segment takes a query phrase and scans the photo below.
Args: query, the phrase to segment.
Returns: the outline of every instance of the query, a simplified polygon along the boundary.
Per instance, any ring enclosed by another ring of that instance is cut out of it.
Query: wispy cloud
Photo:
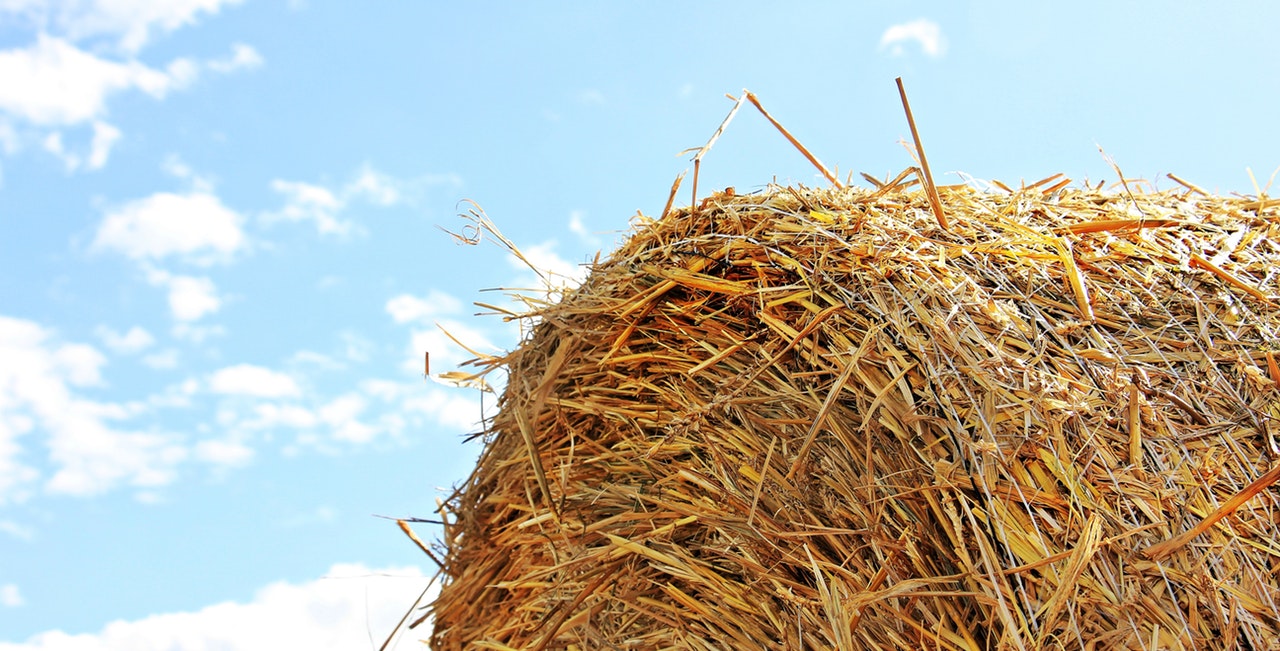
[[[352,231],[354,225],[351,221],[341,220],[337,216],[345,206],[345,202],[337,197],[332,191],[322,186],[302,182],[288,181],[278,179],[271,182],[271,189],[285,196],[285,205],[278,211],[264,214],[264,218],[268,223],[278,221],[313,222],[318,233],[324,235],[343,235]]]
[[[578,236],[581,241],[590,245],[598,245],[600,241],[598,237],[589,231],[585,223],[585,213],[579,210],[575,210],[570,213],[568,225],[569,230],[573,233]]]
[[[582,90],[577,93],[577,101],[583,104],[597,106],[603,106],[608,103],[604,94],[598,89],[591,88]]]
[[[22,541],[32,541],[35,536],[34,530],[30,526],[25,526],[10,520],[0,520],[0,532]]]
[[[281,179],[271,181],[271,188],[284,197],[284,204],[279,210],[263,212],[260,216],[265,223],[288,222],[311,222],[320,235],[345,235],[360,232],[359,224],[341,217],[352,205],[359,202],[381,207],[388,207],[412,202],[426,187],[443,184],[460,185],[461,181],[456,175],[427,175],[415,178],[403,179],[384,173],[366,164],[346,183],[329,185]]]
[[[415,567],[370,568],[359,564],[332,565],[325,577],[302,583],[277,582],[264,587],[247,603],[223,602],[196,611],[158,614],[131,621],[114,621],[97,633],[71,634],[56,630],[40,633],[17,645],[0,644],[7,651],[59,651],[67,649],[228,649],[232,650],[306,648],[323,649],[361,649],[379,646],[431,582]],[[430,636],[430,625],[406,633],[407,639],[421,639]],[[434,587],[425,597],[426,603],[434,598]],[[410,648],[413,644],[400,644],[398,648]]]
[[[905,45],[912,42],[916,43],[927,56],[935,58],[942,56],[946,49],[946,41],[942,33],[941,27],[935,22],[927,19],[918,19],[913,21],[890,26],[881,36],[879,47],[881,51],[887,50],[892,56],[902,56],[905,52]]]
[[[234,43],[230,56],[220,59],[214,59],[206,62],[206,66],[212,71],[225,74],[243,70],[251,70],[261,67],[264,63],[264,59],[256,49],[249,45],[242,43]]]
[[[8,584],[0,585],[0,607],[12,608],[24,605],[25,601],[21,594],[17,584]]]

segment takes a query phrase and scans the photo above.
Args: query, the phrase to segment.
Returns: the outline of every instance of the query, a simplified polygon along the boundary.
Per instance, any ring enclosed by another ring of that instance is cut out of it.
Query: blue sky
[[[539,287],[535,276],[496,245],[459,246],[442,229],[461,229],[462,199],[473,199],[532,260],[571,283],[594,253],[613,249],[636,213],[658,214],[674,177],[690,164],[676,153],[705,143],[732,104],[723,95],[748,88],[829,167],[885,177],[912,163],[899,141],[910,137],[892,79],[902,75],[938,182],[993,178],[1015,185],[1061,172],[1078,181],[1116,181],[1100,147],[1129,175],[1169,189],[1169,171],[1214,192],[1253,194],[1280,167],[1279,62],[1272,46],[1280,9],[1268,2],[896,3],[356,3],[250,0],[0,0],[0,651],[61,649],[376,648],[435,569],[383,515],[430,517],[443,490],[463,480],[478,450],[461,442],[483,416],[480,393],[422,379],[421,355],[429,350],[437,374],[471,357],[442,335],[441,326],[477,350],[495,352],[518,344],[519,329],[471,305],[507,301],[496,287]],[[701,187],[751,191],[773,181],[821,185],[816,171],[748,106],[704,161]]]

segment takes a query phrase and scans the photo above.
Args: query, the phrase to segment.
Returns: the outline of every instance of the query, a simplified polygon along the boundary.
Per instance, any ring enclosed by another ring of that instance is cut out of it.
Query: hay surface
[[[1169,192],[1132,195],[1063,189],[985,193],[961,187],[940,189],[951,230],[941,230],[924,194],[895,188],[819,190],[778,186],[756,195],[721,194],[645,225],[564,300],[537,312],[538,324],[521,347],[495,363],[510,374],[475,473],[445,505],[445,582],[434,607],[433,649],[1038,649],[1273,649],[1280,646],[1280,543],[1272,451],[1280,425],[1280,313],[1275,304],[1280,263],[1279,202]]]

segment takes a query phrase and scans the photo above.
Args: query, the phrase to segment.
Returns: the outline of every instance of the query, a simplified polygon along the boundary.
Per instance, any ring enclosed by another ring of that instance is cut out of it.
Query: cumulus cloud
[[[140,62],[136,55],[155,33],[165,33],[195,22],[201,13],[216,14],[222,5],[235,4],[241,0],[169,0],[165,2],[141,2],[134,0],[8,0],[0,3],[0,22],[12,28],[26,27],[35,32],[32,43],[0,50],[0,118],[12,117],[0,127],[5,153],[13,153],[25,142],[36,142],[44,150],[60,159],[69,171],[101,169],[107,162],[113,145],[123,137],[121,130],[106,121],[110,99],[118,95],[137,91],[162,101],[169,93],[191,87],[206,70],[220,75],[261,67],[264,58],[250,45],[234,43],[228,56],[202,61],[180,56],[159,67]],[[104,47],[103,39],[114,43],[115,47]]]
[[[242,229],[243,217],[225,206],[216,195],[198,191],[185,194],[161,192],[125,204],[109,212],[99,226],[91,249],[115,251],[137,261],[156,261],[175,256],[194,264],[205,265],[228,260],[248,247],[248,238]]]
[[[433,600],[436,589],[417,567],[372,569],[360,564],[340,564],[332,566],[325,577],[305,583],[278,582],[262,588],[247,603],[225,602],[209,606],[197,611],[159,614],[137,620],[112,622],[96,633],[74,635],[55,630],[38,634],[21,643],[0,643],[0,651],[60,651],[74,649],[124,649],[180,651],[287,649],[341,650],[378,648],[420,596],[422,605]],[[422,647],[418,640],[430,637],[429,626],[401,633],[390,649],[409,649]]]
[[[146,330],[139,326],[134,326],[124,333],[120,333],[106,326],[99,326],[94,332],[110,350],[118,354],[129,355],[141,352],[155,343],[154,337]]]
[[[168,302],[172,317],[180,322],[190,322],[198,320],[209,314],[216,312],[221,308],[222,301],[213,282],[209,278],[180,275],[157,269],[147,269],[147,281],[153,285],[166,288],[168,292]]]
[[[879,47],[882,51],[887,50],[894,56],[902,56],[905,52],[905,44],[915,42],[927,56],[935,58],[945,54],[946,42],[940,27],[936,22],[926,19],[918,19],[913,21],[890,26],[881,36]]]
[[[155,69],[136,61],[121,62],[104,59],[82,50],[67,40],[41,33],[34,44],[26,48],[0,51],[0,78],[6,81],[0,85],[0,110],[37,125],[50,126],[66,126],[90,122],[105,114],[107,98],[112,94],[137,89],[160,100],[172,90],[184,87],[191,81],[189,62],[182,59],[174,60],[166,70]]]
[[[76,390],[101,384],[101,369],[107,358],[90,345],[59,342],[54,333],[31,321],[0,316],[0,376],[0,504],[26,498],[41,473],[20,461],[20,437],[40,435],[54,473],[43,484],[49,492],[76,495],[94,495],[121,484],[150,488],[171,482],[175,475],[175,468],[187,454],[173,435],[153,432],[124,431],[115,426],[115,421],[127,420],[139,412],[138,406],[99,402],[82,397]]]
[[[451,294],[432,288],[425,297],[419,297],[407,294],[398,295],[389,300],[385,306],[388,313],[396,323],[417,322],[423,322],[428,323],[440,317],[459,313],[462,308],[462,302]]]
[[[267,398],[292,397],[301,395],[301,390],[291,376],[259,366],[248,364],[239,364],[223,368],[213,373],[209,380],[209,389],[217,394],[248,396]]]

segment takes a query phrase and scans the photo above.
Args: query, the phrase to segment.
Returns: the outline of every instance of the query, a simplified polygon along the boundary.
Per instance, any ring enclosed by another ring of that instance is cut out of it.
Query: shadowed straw
[[[962,186],[937,188],[951,228],[942,231],[926,192],[901,189],[770,187],[755,195],[712,195],[696,215],[686,206],[644,225],[560,302],[533,309],[527,341],[501,359],[478,360],[482,374],[502,367],[510,374],[475,471],[444,505],[444,584],[434,605],[433,649],[815,649],[1270,648],[1280,636],[1280,530],[1271,442],[1280,426],[1280,399],[1274,353],[1280,346],[1280,314],[1274,305],[1280,273],[1280,208],[1260,200],[1175,192],[1071,190],[1052,177],[1039,187],[986,193]]]

